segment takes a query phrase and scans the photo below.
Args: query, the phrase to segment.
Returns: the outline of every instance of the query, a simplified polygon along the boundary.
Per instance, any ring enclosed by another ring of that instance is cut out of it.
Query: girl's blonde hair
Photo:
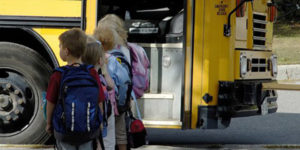
[[[101,19],[98,23],[98,25],[94,33],[94,36],[99,40],[107,45],[112,49],[116,45],[121,45],[126,46],[127,44],[127,38],[128,36],[124,26],[124,21],[116,15],[114,14],[107,14],[106,16]]]
[[[105,24],[105,22],[111,25],[112,28],[114,28],[124,41],[127,41],[128,36],[127,32],[125,28],[125,24],[123,20],[121,18],[114,14],[108,14],[100,20],[98,24],[99,26],[99,23],[104,22]]]
[[[94,32],[93,36],[102,43],[103,46],[105,51],[113,49],[118,42],[116,42],[116,39],[118,39],[118,35],[117,35],[116,31],[112,30],[109,26],[108,28],[105,24],[105,26],[98,26],[94,31]]]
[[[100,60],[104,58],[103,48],[101,43],[94,38],[90,36],[88,36],[87,40],[87,44],[86,49],[83,56],[82,57],[83,64],[84,63],[86,64],[97,65]]]

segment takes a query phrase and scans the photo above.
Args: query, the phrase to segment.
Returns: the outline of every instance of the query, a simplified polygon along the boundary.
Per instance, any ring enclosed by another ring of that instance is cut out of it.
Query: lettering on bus
[[[226,10],[226,9],[228,6],[226,3],[225,5],[223,1],[221,1],[220,4],[216,4],[215,7],[216,8],[218,9],[217,14],[218,15],[227,15]]]

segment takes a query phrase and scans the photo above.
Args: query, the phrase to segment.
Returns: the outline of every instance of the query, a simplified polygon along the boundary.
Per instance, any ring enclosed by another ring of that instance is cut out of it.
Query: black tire
[[[8,133],[0,132],[0,144],[28,144],[45,143],[50,136],[46,133],[45,128],[46,122],[43,115],[42,98],[42,92],[46,91],[49,78],[52,70],[50,66],[43,57],[33,50],[27,47],[15,43],[5,42],[0,42],[0,70],[6,68],[15,72],[25,79],[32,89],[31,98],[31,103],[32,107],[30,107],[32,112],[30,118],[26,124],[21,130],[17,130],[13,132]],[[17,82],[16,80],[11,82]],[[0,130],[1,132],[1,125]]]

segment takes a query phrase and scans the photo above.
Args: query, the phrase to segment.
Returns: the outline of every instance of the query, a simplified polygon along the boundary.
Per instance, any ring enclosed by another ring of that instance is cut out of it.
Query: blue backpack
[[[118,50],[113,50],[108,53],[112,55],[108,58],[108,72],[114,81],[116,86],[115,90],[116,92],[116,100],[119,114],[123,114],[122,113],[127,111],[130,107],[130,102],[132,87],[132,76],[131,67],[129,63],[122,52]]]
[[[75,144],[81,144],[96,138],[100,136],[100,125],[102,121],[102,115],[98,103],[99,92],[99,88],[97,82],[91,75],[89,70],[94,67],[91,65],[80,65],[79,67],[71,66],[66,66],[54,69],[61,72],[61,77],[59,97],[58,102],[55,108],[52,122],[55,130],[54,134],[57,139],[68,143]]]

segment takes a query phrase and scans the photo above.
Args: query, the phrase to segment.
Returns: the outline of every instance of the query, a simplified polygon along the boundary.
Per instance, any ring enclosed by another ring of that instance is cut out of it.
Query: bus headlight
[[[241,52],[240,59],[240,75],[243,79],[246,75],[247,73],[247,68],[248,66],[247,61],[247,57],[242,53]]]
[[[273,77],[277,77],[278,72],[277,63],[277,56],[273,54],[270,58],[271,62],[271,69],[272,71],[271,72]]]

